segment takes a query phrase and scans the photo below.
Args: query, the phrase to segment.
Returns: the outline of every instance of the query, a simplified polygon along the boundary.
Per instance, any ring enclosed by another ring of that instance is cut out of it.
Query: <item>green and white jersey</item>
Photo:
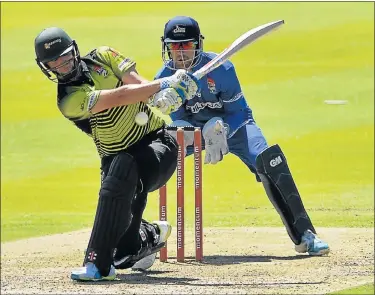
[[[162,127],[165,123],[163,119],[159,116],[146,104],[142,102],[129,105],[116,107],[94,114],[91,111],[98,100],[101,90],[106,89],[113,89],[123,85],[121,78],[127,72],[135,69],[135,62],[109,47],[100,47],[90,52],[87,56],[82,58],[82,68],[83,72],[82,77],[79,81],[58,85],[58,107],[64,116],[75,123],[75,125],[92,137],[96,145],[100,157],[116,154],[142,139],[145,135]],[[145,112],[149,118],[147,125],[140,126],[135,123],[135,116],[140,112]]]

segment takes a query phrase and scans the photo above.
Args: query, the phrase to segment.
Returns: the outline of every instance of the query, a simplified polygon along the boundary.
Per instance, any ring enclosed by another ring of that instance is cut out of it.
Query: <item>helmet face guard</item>
[[[43,30],[35,39],[35,45],[36,61],[42,72],[52,81],[60,83],[68,83],[76,79],[81,74],[81,62],[78,47],[75,41],[71,39],[65,31],[60,28],[54,27]],[[59,65],[52,68],[47,64],[50,62],[54,62],[62,57],[64,57]],[[66,72],[60,71],[64,68],[65,70],[69,65],[71,65]],[[71,58],[67,58],[68,55]]]
[[[203,51],[203,35],[201,35],[198,23],[192,18],[184,16],[177,16],[167,22],[164,29],[164,33],[161,38],[162,48],[162,58],[165,66],[173,70],[178,70],[177,61],[172,59],[173,55],[172,50],[180,56],[178,63],[180,64],[178,68],[183,68],[187,69],[193,67],[199,63],[201,59],[201,54]],[[193,52],[193,56],[188,59],[185,58]]]
[[[202,41],[204,37],[201,34],[198,39],[199,40],[193,39],[187,41],[171,40],[166,41],[163,37],[161,38],[162,46],[162,58],[165,66],[173,70],[177,70],[179,68],[175,60],[173,60],[171,50],[178,51],[178,53],[183,59],[179,62],[183,64],[182,68],[186,69],[191,68],[195,66],[200,62],[201,58],[201,54],[203,51],[203,41]],[[192,58],[183,58],[191,52],[194,51],[194,54]],[[185,46],[190,44],[194,44],[194,46]]]
[[[49,59],[41,61],[36,57],[36,61],[41,70],[51,81],[55,82],[66,83],[72,80],[77,77],[80,72],[79,67],[80,69],[80,56],[78,48],[75,41],[73,40],[69,47],[65,50],[57,57],[53,59]],[[53,61],[61,57],[67,55],[71,55],[71,58],[65,61],[61,64],[55,67],[51,68],[47,63]],[[64,67],[72,62],[71,70],[65,73],[58,72],[60,68]]]

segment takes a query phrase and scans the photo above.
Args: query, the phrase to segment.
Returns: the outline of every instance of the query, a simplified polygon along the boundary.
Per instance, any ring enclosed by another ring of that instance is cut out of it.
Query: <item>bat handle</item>
[[[199,80],[203,77],[203,75],[200,71],[199,73],[199,70],[194,73],[193,74],[194,77]]]

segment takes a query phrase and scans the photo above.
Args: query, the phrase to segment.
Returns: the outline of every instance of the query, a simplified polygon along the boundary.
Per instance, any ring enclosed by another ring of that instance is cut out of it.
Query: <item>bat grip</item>
[[[199,71],[197,71],[194,73],[193,74],[194,77],[199,80],[204,76],[204,74],[198,70]]]

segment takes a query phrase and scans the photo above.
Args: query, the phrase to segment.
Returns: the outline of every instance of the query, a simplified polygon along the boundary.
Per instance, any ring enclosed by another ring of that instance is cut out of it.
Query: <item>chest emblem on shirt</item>
[[[107,77],[108,73],[109,72],[102,67],[97,65],[95,65],[93,69],[94,69],[94,71],[98,73],[98,74],[103,76],[106,77]]]
[[[207,80],[207,85],[210,93],[215,94],[217,92],[216,89],[215,81],[211,78],[208,77]]]

